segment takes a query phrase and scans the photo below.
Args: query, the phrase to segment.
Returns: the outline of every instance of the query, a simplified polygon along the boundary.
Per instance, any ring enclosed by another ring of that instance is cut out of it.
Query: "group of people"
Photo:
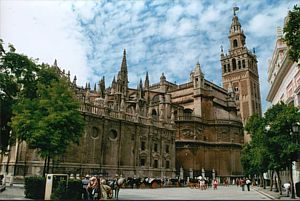
[[[248,178],[237,178],[236,180],[236,184],[238,188],[240,186],[242,189],[242,191],[245,191],[245,186],[247,186],[247,190],[250,191],[251,180]]]
[[[83,199],[86,200],[94,200],[103,199],[112,198],[112,190],[110,186],[106,185],[106,181],[102,178],[97,176],[93,176],[91,177],[88,175],[87,174],[83,180],[82,179],[83,190],[82,188]]]

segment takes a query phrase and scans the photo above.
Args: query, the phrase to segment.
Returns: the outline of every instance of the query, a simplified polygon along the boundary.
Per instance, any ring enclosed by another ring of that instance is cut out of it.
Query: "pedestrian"
[[[239,178],[236,178],[236,184],[238,188],[240,184],[240,182]]]
[[[250,188],[251,182],[247,177],[246,180],[247,190],[250,191]]]
[[[245,179],[243,177],[240,181],[240,186],[242,187],[242,191],[246,190],[245,189]]]
[[[87,200],[89,197],[89,193],[87,189],[88,183],[89,185],[89,180],[90,176],[88,175],[86,175],[82,180],[82,198],[83,200]]]
[[[90,181],[87,187],[89,198],[89,199],[93,200],[101,198],[100,197],[100,187],[99,182],[97,178],[93,176],[93,177],[90,178]]]
[[[218,182],[215,178],[213,181],[213,189],[216,190],[217,190],[218,184]]]
[[[288,183],[284,183],[284,185],[283,186],[286,192],[286,196],[289,197],[290,191],[290,187],[291,185],[289,181]]]

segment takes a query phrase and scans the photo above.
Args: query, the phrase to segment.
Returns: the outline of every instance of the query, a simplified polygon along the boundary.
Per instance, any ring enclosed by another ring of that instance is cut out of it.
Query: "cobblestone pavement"
[[[258,187],[251,187],[251,191],[242,191],[240,187],[232,186],[227,187],[219,186],[217,191],[210,188],[206,190],[195,189],[191,189],[187,187],[183,188],[169,188],[147,189],[120,189],[119,200],[260,200],[283,199],[281,200],[292,199],[283,195],[281,197],[278,192],[270,192],[269,188],[265,189]],[[7,187],[5,191],[0,192],[0,200],[27,200],[24,196],[24,187],[20,186],[14,186],[12,187]]]
[[[20,186],[14,186],[12,187],[7,187],[5,188],[7,189],[2,192],[0,192],[0,200],[28,200],[30,199],[26,199],[24,193],[24,187]]]
[[[272,199],[289,200],[294,200],[290,198],[292,197],[287,197],[286,193],[283,189],[282,195],[279,194],[279,192],[271,191],[270,192],[270,187],[268,187],[270,186],[266,187],[266,189],[264,189],[261,187],[254,187],[254,189],[260,192],[260,193],[265,195],[271,198]],[[295,191],[296,200],[300,200],[300,197],[297,197],[296,193]]]
[[[232,186],[226,187],[220,186],[217,191],[210,188],[206,190],[184,188],[169,188],[147,189],[121,189],[119,196],[119,200],[178,200],[270,200],[270,198],[254,190],[246,191],[242,191],[240,187]]]

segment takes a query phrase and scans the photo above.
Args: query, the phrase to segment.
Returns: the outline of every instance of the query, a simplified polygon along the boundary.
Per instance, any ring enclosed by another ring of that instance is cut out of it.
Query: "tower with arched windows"
[[[239,21],[238,16],[234,13],[232,21],[228,38],[229,38],[230,46],[228,53],[223,53],[223,47],[221,47],[221,55],[222,75],[223,87],[229,91],[229,88],[233,89],[234,94],[237,105],[244,125],[249,117],[255,113],[261,115],[261,103],[260,90],[258,70],[257,65],[257,61],[255,51],[251,52],[246,46],[246,37]],[[247,141],[247,137],[244,139]]]

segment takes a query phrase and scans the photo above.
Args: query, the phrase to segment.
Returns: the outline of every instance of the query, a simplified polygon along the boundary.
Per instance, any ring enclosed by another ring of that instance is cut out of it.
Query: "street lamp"
[[[299,126],[299,122],[296,122],[298,123],[292,125],[292,129],[291,136],[293,141],[294,137],[295,136],[296,136],[295,143],[298,144],[298,140]],[[290,174],[292,183],[291,184],[291,193],[292,193],[291,197],[294,198],[295,198],[295,191],[293,179],[293,171],[291,166]],[[297,159],[295,160],[298,160],[298,156]]]
[[[292,126],[292,134],[294,137],[294,133],[296,138],[295,141],[295,142],[298,146],[299,140],[299,131],[300,123],[298,122]],[[300,158],[300,153],[298,153],[297,156],[296,160],[299,160]]]

